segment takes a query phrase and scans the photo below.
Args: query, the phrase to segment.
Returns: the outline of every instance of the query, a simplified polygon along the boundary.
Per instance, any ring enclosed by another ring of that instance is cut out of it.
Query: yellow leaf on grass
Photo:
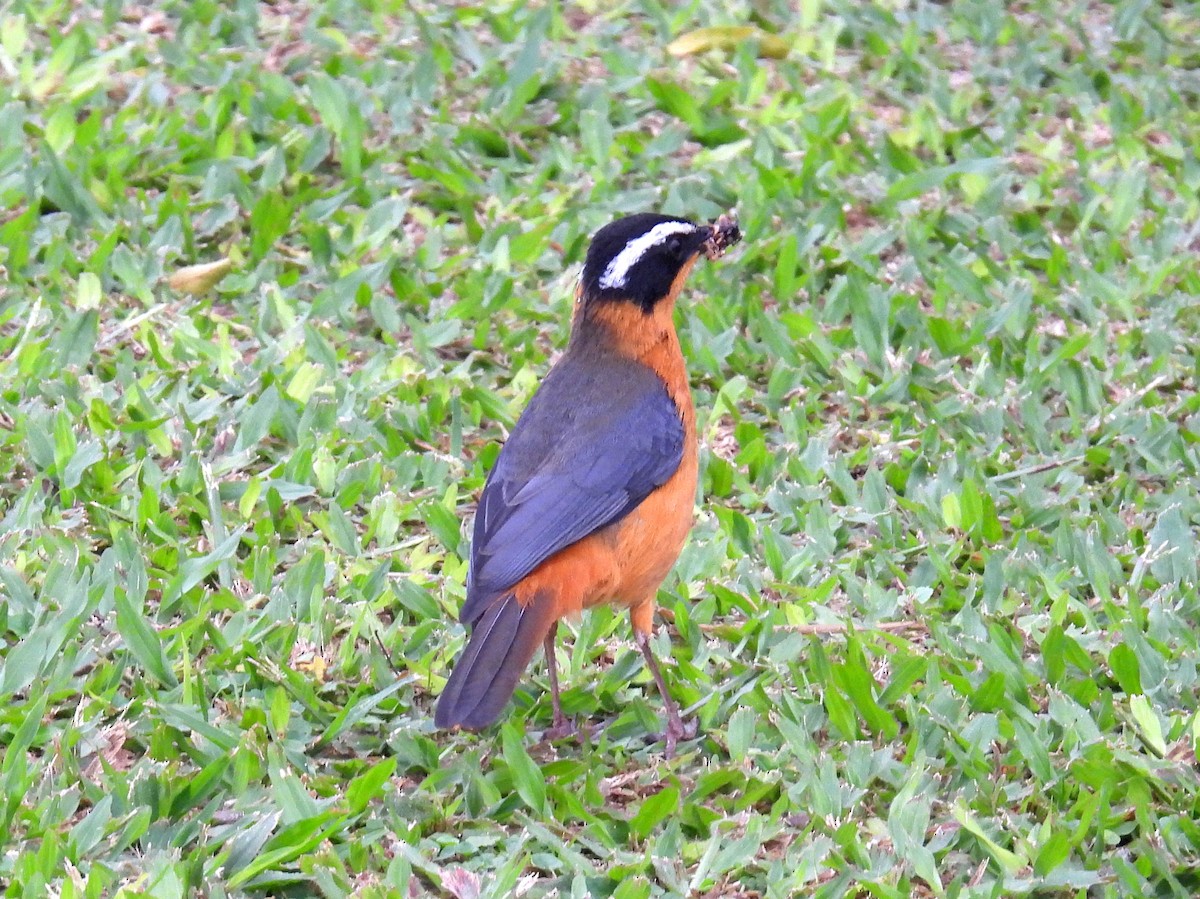
[[[233,264],[231,260],[226,258],[213,262],[187,266],[179,269],[168,278],[168,285],[174,290],[195,295],[202,294],[208,291],[218,283],[232,268]]]
[[[325,658],[320,653],[310,651],[299,654],[291,663],[294,670],[309,674],[314,682],[323,683],[326,679],[328,664]]]
[[[678,37],[667,46],[667,52],[676,57],[688,56],[716,49],[723,50],[732,50],[749,41],[757,41],[759,45],[759,56],[780,59],[786,57],[790,48],[789,43],[777,35],[771,34],[753,26],[715,26],[694,30]]]

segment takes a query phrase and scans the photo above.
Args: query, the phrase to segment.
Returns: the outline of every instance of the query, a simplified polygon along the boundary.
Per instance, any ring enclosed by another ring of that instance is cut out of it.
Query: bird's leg
[[[675,745],[679,739],[689,739],[695,736],[696,730],[695,722],[685,722],[682,718],[678,706],[669,693],[664,679],[650,647],[650,635],[648,631],[635,629],[636,640],[656,683],[659,692],[662,698],[666,720],[665,742],[666,746],[666,756],[671,757],[674,753]]]
[[[544,652],[548,669],[551,691],[553,711],[553,725],[545,734],[546,739],[558,739],[574,732],[574,726],[565,716],[562,710],[556,666],[555,649],[555,639],[558,626],[556,621],[551,624],[544,641]]]

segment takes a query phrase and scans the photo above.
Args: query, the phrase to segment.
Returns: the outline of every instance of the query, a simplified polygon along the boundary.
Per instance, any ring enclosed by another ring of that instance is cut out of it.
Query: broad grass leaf
[[[501,737],[503,757],[510,770],[514,786],[518,794],[531,811],[540,816],[544,816],[546,812],[546,784],[542,773],[524,748],[522,735],[512,723],[505,723],[501,730]]]
[[[72,849],[81,855],[88,855],[103,837],[112,819],[113,794],[108,794],[99,800],[70,830],[69,839]]]
[[[12,780],[14,774],[24,767],[26,760],[26,754],[42,725],[48,698],[47,694],[43,693],[32,701],[23,713],[20,723],[9,739],[8,745],[4,752],[3,763],[0,767],[6,783]]]
[[[989,835],[974,814],[960,800],[955,802],[951,810],[954,817],[963,827],[981,843],[996,862],[1011,876],[1016,875],[1027,862],[1023,857],[1003,847]]]
[[[1056,828],[1052,830],[1046,842],[1041,845],[1034,859],[1033,868],[1035,874],[1040,877],[1046,877],[1070,857],[1071,849],[1071,840],[1066,830]]]
[[[1141,736],[1155,753],[1161,757],[1166,755],[1167,748],[1161,723],[1157,713],[1146,696],[1138,694],[1129,697],[1129,703],[1130,709]]]
[[[396,757],[390,757],[375,764],[359,775],[351,782],[346,792],[347,805],[351,814],[356,814],[364,810],[371,801],[383,795],[383,787],[396,771],[397,761]]]
[[[195,733],[214,745],[218,752],[225,753],[232,752],[238,746],[238,738],[233,734],[214,725],[201,715],[193,707],[174,704],[164,704],[160,709],[162,721],[188,734]],[[204,760],[206,764],[213,760],[215,755]]]
[[[267,849],[229,880],[231,888],[239,886],[261,873],[278,868],[305,855],[329,838],[345,825],[345,816],[332,816],[327,813],[297,823],[281,831],[269,841]]]
[[[1109,666],[1122,691],[1128,694],[1141,694],[1143,691],[1140,668],[1136,653],[1126,645],[1122,643],[1113,647],[1108,656]]]
[[[629,822],[630,828],[643,841],[661,822],[679,810],[680,792],[678,786],[672,784],[667,786],[643,800],[636,814]]]
[[[235,876],[260,856],[262,848],[269,839],[279,821],[280,813],[275,811],[258,815],[249,819],[247,827],[239,832],[230,842],[228,855],[225,861],[225,867],[228,873]]]
[[[334,740],[343,733],[354,727],[382,702],[413,681],[413,675],[398,677],[390,684],[374,692],[364,695],[346,703],[313,745],[314,749],[329,745]]]
[[[730,716],[727,733],[730,756],[733,761],[738,762],[744,759],[750,747],[754,745],[754,739],[757,720],[757,715],[754,709],[748,706],[741,706]]]
[[[178,686],[178,681],[167,661],[162,642],[157,632],[147,619],[143,611],[135,607],[123,589],[115,592],[114,600],[117,612],[117,629],[130,652],[140,665],[161,684],[170,687]]]

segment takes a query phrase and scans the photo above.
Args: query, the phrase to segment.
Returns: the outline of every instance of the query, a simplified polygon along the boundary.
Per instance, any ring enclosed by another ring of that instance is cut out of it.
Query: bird
[[[435,726],[444,729],[481,730],[498,720],[538,647],[545,647],[554,717],[549,734],[564,735],[572,729],[562,711],[554,650],[558,620],[604,602],[628,609],[634,637],[663,700],[667,756],[691,733],[665,683],[650,644],[657,591],[677,559],[692,526],[698,473],[696,415],[672,312],[689,273],[701,255],[716,259],[742,238],[735,217],[725,214],[710,224],[649,212],[617,218],[595,232],[576,287],[570,337],[565,351],[544,378],[506,440],[486,480],[476,510],[461,620],[470,634],[436,703]]]

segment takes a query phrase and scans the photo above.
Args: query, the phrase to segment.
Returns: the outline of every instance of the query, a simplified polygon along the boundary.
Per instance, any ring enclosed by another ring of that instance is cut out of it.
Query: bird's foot
[[[543,739],[547,741],[555,741],[576,735],[580,732],[573,719],[570,719],[560,714],[556,714],[552,726],[543,733]]]
[[[659,736],[665,741],[665,754],[667,758],[673,757],[677,743],[681,740],[689,740],[695,738],[698,732],[698,724],[695,718],[683,719],[679,714],[667,715],[665,732]]]

